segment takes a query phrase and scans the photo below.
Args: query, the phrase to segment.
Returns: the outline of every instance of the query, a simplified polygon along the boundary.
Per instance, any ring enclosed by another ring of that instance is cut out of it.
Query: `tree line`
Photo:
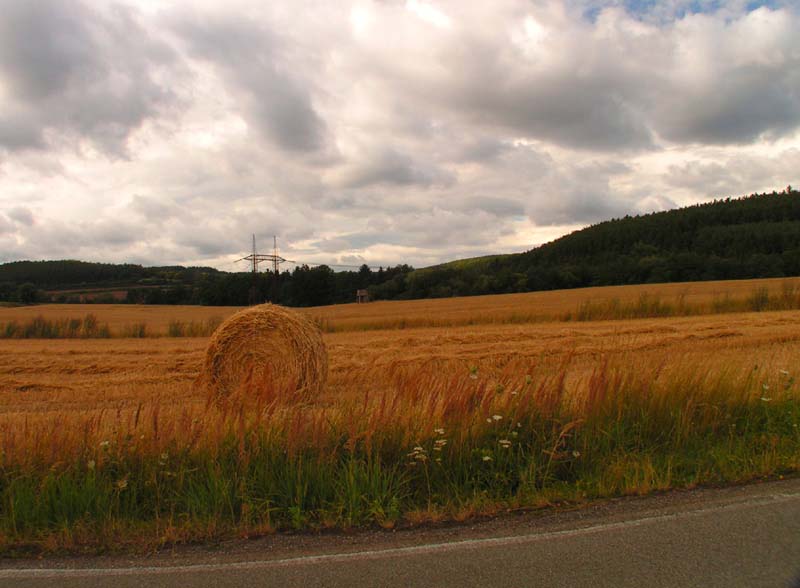
[[[270,271],[253,274],[249,272],[224,272],[211,268],[186,268],[178,266],[148,268],[129,264],[119,266],[66,260],[54,261],[15,262],[0,265],[0,301],[26,304],[51,301],[65,303],[84,301],[98,303],[175,304],[220,305],[242,306],[252,302],[272,302],[289,306],[318,306],[355,301],[357,289],[368,289],[414,270],[410,265],[400,265],[374,270],[363,264],[359,270],[336,272],[326,265],[311,267],[304,265],[276,274]],[[124,301],[114,297],[113,290],[126,291]]]

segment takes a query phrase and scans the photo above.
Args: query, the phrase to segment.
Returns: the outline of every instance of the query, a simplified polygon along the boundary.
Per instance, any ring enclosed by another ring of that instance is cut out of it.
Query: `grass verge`
[[[794,377],[781,367],[714,368],[684,360],[671,365],[599,365],[590,373],[573,378],[567,361],[558,369],[540,373],[519,362],[490,375],[474,371],[444,376],[437,366],[389,369],[394,388],[386,393],[354,395],[330,405],[300,404],[285,400],[241,406],[230,413],[211,408],[195,414],[185,410],[166,414],[158,403],[129,414],[108,414],[77,421],[0,426],[0,551],[6,555],[30,551],[147,549],[171,543],[266,533],[283,529],[301,530],[379,525],[385,527],[496,511],[714,483],[728,483],[800,470],[800,399]]]

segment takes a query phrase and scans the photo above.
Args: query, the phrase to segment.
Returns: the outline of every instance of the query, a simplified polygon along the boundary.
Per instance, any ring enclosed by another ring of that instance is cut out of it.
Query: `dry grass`
[[[568,315],[575,315],[585,304],[617,301],[622,305],[637,303],[644,296],[659,300],[666,304],[698,307],[698,314],[715,311],[714,305],[727,300],[748,300],[756,290],[764,289],[774,296],[782,294],[787,284],[800,290],[800,278],[785,279],[772,279],[679,283],[607,287],[458,298],[376,302],[364,305],[351,304],[307,309],[309,313],[320,321],[329,331],[346,331],[379,328],[396,329],[401,328],[462,326],[492,324],[522,324],[563,320]]]
[[[328,367],[327,351],[318,328],[313,322],[300,313],[278,305],[264,304],[241,311],[228,318],[212,336],[208,346],[200,382],[211,401],[218,403],[250,401],[269,402],[278,398],[308,399],[316,397],[325,386]]]
[[[402,370],[411,371],[426,366],[435,366],[443,375],[461,375],[474,368],[481,374],[503,370],[510,363],[524,361],[538,370],[555,369],[568,355],[572,377],[590,372],[601,361],[624,358],[633,365],[652,365],[662,362],[677,362],[682,357],[702,358],[719,366],[753,364],[786,356],[783,366],[790,370],[800,356],[800,313],[791,311],[622,321],[412,329],[400,331],[360,331],[324,334],[324,341],[329,353],[329,378],[319,403],[357,402],[366,391],[377,392],[392,390],[391,374]],[[49,416],[103,412],[108,417],[156,402],[165,410],[171,408],[203,411],[205,396],[192,386],[202,367],[208,338],[177,339],[165,338],[152,340],[124,339],[98,340],[0,340],[0,423],[10,424],[9,419],[41,414]]]
[[[715,481],[737,480],[800,468],[796,371],[800,354],[800,311],[780,311],[632,320],[494,324],[332,332],[321,336],[329,356],[329,381],[306,403],[265,403],[259,413],[208,407],[204,392],[194,385],[203,365],[208,338],[0,340],[0,475],[7,472],[6,500],[27,495],[16,507],[31,514],[26,524],[0,511],[0,546],[43,537],[56,546],[97,543],[106,530],[113,541],[126,533],[122,523],[155,525],[149,540],[158,543],[283,526],[393,524],[402,517],[459,516],[489,508],[543,504],[552,499],[579,499]],[[385,303],[399,317],[413,318],[419,312],[461,320],[467,312],[506,316],[531,302],[532,294],[455,300]],[[170,320],[203,321],[220,308],[91,307],[105,323],[121,325],[135,320],[166,329]],[[342,308],[311,309],[342,325],[373,319],[380,303]],[[711,299],[724,294],[729,284],[714,283],[690,294],[677,288],[673,294]],[[548,293],[551,313],[576,305]],[[52,497],[53,511],[33,508],[34,496]],[[641,288],[613,292],[619,300],[637,300]],[[751,296],[755,284],[749,281],[736,295]],[[116,526],[104,530],[109,511]],[[94,535],[80,536],[80,528],[91,528]]]

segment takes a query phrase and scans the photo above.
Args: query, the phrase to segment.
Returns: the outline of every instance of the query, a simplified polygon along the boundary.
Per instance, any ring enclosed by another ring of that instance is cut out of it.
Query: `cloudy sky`
[[[482,2],[424,0],[280,1],[176,1],[0,0],[0,261],[62,258],[152,264],[205,264],[232,271],[254,232],[266,248],[276,234],[284,257],[310,263],[427,265],[454,258],[524,250],[603,219],[800,184],[800,1],[731,1],[497,0]]]

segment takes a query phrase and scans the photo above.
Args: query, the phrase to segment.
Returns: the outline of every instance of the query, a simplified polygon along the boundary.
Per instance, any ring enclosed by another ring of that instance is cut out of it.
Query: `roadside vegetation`
[[[344,529],[367,526],[398,527],[631,494],[796,474],[800,469],[800,385],[797,381],[800,352],[800,286],[795,279],[607,288],[476,298],[390,302],[308,309],[309,315],[330,321],[323,336],[329,355],[327,386],[305,402],[266,388],[261,397],[212,406],[196,384],[210,333],[233,308],[97,306],[97,314],[83,315],[84,306],[0,309],[1,334],[9,333],[7,316],[19,317],[8,338],[0,338],[0,554],[7,556],[45,552],[147,550],[176,543],[258,535],[283,530]]]
[[[383,392],[372,392],[369,385],[334,402],[299,404],[288,398],[255,398],[230,410],[141,403],[135,410],[68,415],[56,420],[30,419],[0,426],[0,549],[7,555],[41,551],[147,549],[176,542],[256,535],[283,529],[304,530],[376,525],[389,527],[599,498],[788,474],[800,469],[800,398],[793,365],[772,362],[732,366],[683,358],[644,364],[626,359],[596,362],[591,371],[574,370],[569,354],[553,369],[542,369],[523,361],[512,361],[497,369],[442,370],[440,365],[395,365],[369,375],[389,382]]]

